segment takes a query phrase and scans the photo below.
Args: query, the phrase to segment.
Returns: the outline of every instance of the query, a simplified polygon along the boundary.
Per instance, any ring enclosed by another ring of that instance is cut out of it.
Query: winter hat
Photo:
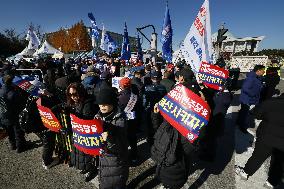
[[[109,88],[110,89],[104,89],[100,90],[97,96],[96,97],[96,103],[100,105],[103,104],[116,105],[118,101],[117,95],[115,91],[114,90]]]
[[[119,81],[119,85],[124,87],[125,88],[129,88],[131,85],[131,80],[129,78],[125,77],[123,78]]]

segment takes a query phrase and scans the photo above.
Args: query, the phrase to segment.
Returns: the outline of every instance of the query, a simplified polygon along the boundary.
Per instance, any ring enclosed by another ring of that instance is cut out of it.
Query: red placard
[[[199,134],[199,130],[203,127],[207,125],[210,115],[210,108],[208,104],[200,97],[181,84],[179,84],[164,97],[162,99],[158,104],[158,107],[162,116],[174,127],[184,136],[192,143],[197,139]]]
[[[100,155],[103,153],[103,149],[104,142],[102,136],[103,130],[103,126],[102,128],[103,123],[102,120],[97,119],[89,120],[84,120],[79,118],[72,114],[70,115],[71,119],[71,122],[73,134],[73,138],[74,146],[79,150],[87,154],[97,156],[95,155]]]
[[[198,75],[198,77],[204,84],[205,85],[216,90],[223,90],[225,82],[228,77],[229,73],[229,71],[219,67],[212,64],[206,63],[207,62],[202,62]]]
[[[52,131],[56,132],[60,132],[59,131],[62,127],[59,122],[58,120],[49,108],[42,106],[38,103],[37,104],[37,105],[41,118],[42,121],[44,126]]]

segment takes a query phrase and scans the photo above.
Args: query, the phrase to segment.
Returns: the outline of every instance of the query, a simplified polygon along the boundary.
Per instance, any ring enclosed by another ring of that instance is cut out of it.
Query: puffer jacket
[[[99,159],[99,176],[100,188],[103,189],[121,188],[125,187],[129,172],[128,159],[127,131],[126,120],[124,113],[122,113],[120,109],[116,108],[112,113],[106,115],[100,112],[95,116],[104,121],[103,126],[105,132],[108,132],[108,136],[106,141],[105,152]]]
[[[247,74],[247,77],[244,82],[242,86],[241,92],[240,99],[239,99],[241,103],[249,105],[254,105],[259,103],[261,91],[263,87],[262,80],[262,78],[256,75],[257,74],[253,71],[252,71]]]
[[[152,158],[158,162],[155,163],[158,163],[156,171],[157,178],[165,185],[171,188],[181,188],[186,182],[188,178],[190,164],[192,155],[194,150],[194,146],[184,137],[172,126],[168,122],[164,120],[164,121],[158,129],[155,135],[155,141],[153,146],[151,150]],[[170,145],[164,153],[162,149],[163,144],[167,143],[167,139],[170,141]],[[169,138],[165,137],[158,136],[166,131]],[[161,140],[163,141],[156,141]]]

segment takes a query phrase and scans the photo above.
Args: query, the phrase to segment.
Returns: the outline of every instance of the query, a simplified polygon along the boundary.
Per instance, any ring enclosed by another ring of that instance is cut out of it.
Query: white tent
[[[46,41],[45,40],[41,47],[37,50],[36,51],[33,55],[33,56],[37,56],[41,54],[52,54],[52,55],[56,53],[61,53],[61,52],[53,47]]]
[[[53,58],[63,58],[64,56],[65,55],[61,52],[59,51],[55,53],[54,54],[52,57]]]

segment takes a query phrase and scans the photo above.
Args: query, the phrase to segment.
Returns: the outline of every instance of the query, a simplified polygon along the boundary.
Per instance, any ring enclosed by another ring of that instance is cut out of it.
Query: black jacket
[[[172,126],[168,122],[164,120],[164,122],[159,126],[155,126],[159,128],[158,129],[154,137],[155,140],[151,150],[152,158],[157,161],[157,168],[156,172],[157,176],[161,182],[165,185],[175,188],[179,188],[184,185],[188,178],[189,169],[191,157],[192,153],[194,149],[193,145],[184,137]],[[170,140],[170,147],[164,150],[160,148],[168,142],[162,140]],[[163,137],[165,133],[167,137]]]
[[[100,111],[95,117],[102,119],[104,122],[103,128],[105,132],[108,132],[108,135],[106,143],[105,152],[99,159],[99,176],[100,188],[103,189],[119,187],[124,187],[128,178],[129,171],[128,162],[128,150],[127,135],[127,131],[126,120],[124,115],[118,107],[111,113],[107,115],[103,114]]]
[[[174,88],[175,82],[172,81],[172,80],[164,78],[164,79],[161,80],[160,84],[164,86],[165,87],[167,92],[170,92],[168,91],[172,90],[173,86]]]
[[[7,117],[7,121],[9,122],[5,123],[5,125],[10,125],[16,123],[19,119],[19,114],[24,108],[28,94],[20,89],[21,88],[16,88],[16,86],[10,85],[5,85],[5,84],[1,87],[0,92],[0,97],[4,98],[8,107]]]
[[[262,120],[257,130],[256,135],[258,140],[263,140],[267,145],[278,149],[282,151],[284,151],[284,118],[283,120],[284,111],[283,106],[284,108],[284,94],[279,97],[270,99],[270,100],[265,101],[254,109],[253,113],[256,119]]]
[[[98,105],[95,104],[94,99],[90,98],[87,98],[82,104],[75,107],[73,107],[70,109],[70,113],[72,113],[76,115],[78,117],[82,119],[88,120],[93,119],[96,114],[98,111]],[[86,154],[80,151],[73,146],[72,145],[71,160],[71,164],[75,167],[80,170],[91,170],[94,166],[94,160],[93,156]]]

